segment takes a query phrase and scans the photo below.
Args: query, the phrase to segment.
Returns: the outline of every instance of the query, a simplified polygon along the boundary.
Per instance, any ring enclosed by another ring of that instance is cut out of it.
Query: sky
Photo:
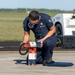
[[[13,8],[11,9],[18,8],[36,8],[34,9],[38,8],[37,9],[43,8],[48,9],[54,9],[67,10],[71,10],[75,9],[75,0],[0,0],[0,8]]]

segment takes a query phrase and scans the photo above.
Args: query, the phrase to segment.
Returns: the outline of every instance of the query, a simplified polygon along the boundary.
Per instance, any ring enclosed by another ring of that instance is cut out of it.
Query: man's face
[[[29,20],[31,24],[35,25],[38,24],[39,20],[40,19],[34,20],[30,20],[32,19]]]

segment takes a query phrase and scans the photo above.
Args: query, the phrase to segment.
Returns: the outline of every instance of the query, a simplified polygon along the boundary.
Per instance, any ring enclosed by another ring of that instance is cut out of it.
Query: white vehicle
[[[75,48],[75,18],[74,14],[68,13],[63,13],[55,15],[52,19],[54,24],[56,27],[57,43],[57,45],[55,46],[66,48]]]

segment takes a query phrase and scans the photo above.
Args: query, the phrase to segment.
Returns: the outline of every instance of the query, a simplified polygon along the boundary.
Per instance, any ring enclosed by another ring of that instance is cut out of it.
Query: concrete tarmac
[[[0,51],[0,75],[75,75],[75,65],[68,67],[50,67],[44,66],[41,64],[39,64],[35,66],[28,66],[24,63],[26,63],[25,58],[26,60],[26,56],[21,56],[18,51]],[[53,60],[55,60],[57,62],[73,62],[71,63],[75,64],[75,51],[54,51]]]

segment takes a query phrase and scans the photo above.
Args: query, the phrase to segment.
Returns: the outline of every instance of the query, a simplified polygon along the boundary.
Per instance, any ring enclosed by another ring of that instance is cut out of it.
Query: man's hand
[[[40,40],[37,41],[42,43],[40,44],[43,44],[44,40],[45,39],[40,39]]]

